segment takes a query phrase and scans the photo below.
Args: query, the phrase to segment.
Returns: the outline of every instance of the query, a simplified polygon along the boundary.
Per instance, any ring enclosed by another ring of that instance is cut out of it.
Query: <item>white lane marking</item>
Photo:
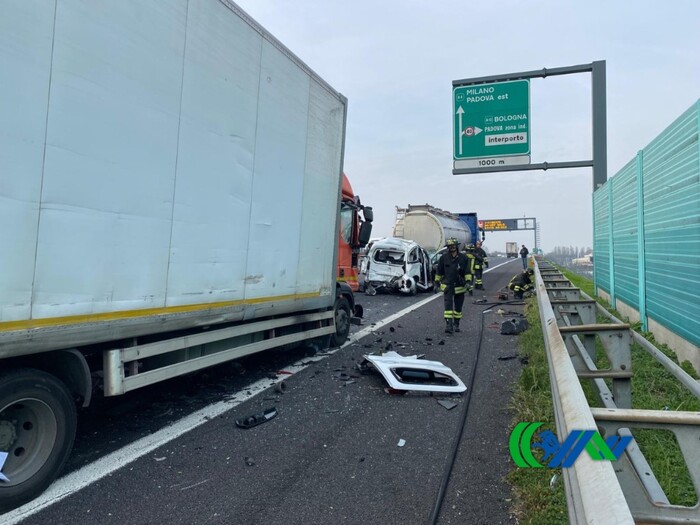
[[[212,419],[230,410],[288,377],[285,375],[273,380],[267,378],[259,381],[245,388],[245,393],[240,392],[232,395],[228,398],[204,408],[150,435],[144,437],[85,466],[55,481],[47,490],[34,500],[2,516],[4,525],[14,525],[26,518],[52,505],[109,475],[127,465]],[[442,294],[431,294],[430,296],[350,336],[342,348],[352,344],[380,328],[438,298]],[[304,369],[312,363],[320,361],[337,352],[340,347],[311,358],[304,358],[289,366],[285,367],[292,375]],[[484,273],[488,272],[512,261],[508,261],[487,269]]]
[[[144,437],[85,466],[57,480],[40,496],[32,501],[2,516],[3,525],[14,525],[26,518],[56,503],[151,452],[212,419],[230,410],[288,377],[285,375],[273,380],[267,378],[260,380],[245,388],[244,392],[235,393],[225,400],[210,405],[150,435]],[[353,334],[343,346],[348,346],[374,331],[433,300],[440,296],[436,294],[414,304],[407,308]],[[314,357],[301,359],[290,366],[285,367],[292,375],[306,368],[312,363],[320,361],[337,352],[339,347]]]

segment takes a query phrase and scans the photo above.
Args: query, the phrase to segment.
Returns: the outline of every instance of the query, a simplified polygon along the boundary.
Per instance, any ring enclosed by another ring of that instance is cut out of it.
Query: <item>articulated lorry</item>
[[[478,220],[478,216],[476,212],[466,212],[462,213],[458,213],[459,218],[466,224],[469,229],[471,233],[471,237],[474,243],[485,240],[485,232],[483,228],[479,226],[480,221]]]
[[[393,237],[416,241],[425,250],[432,255],[445,246],[445,241],[449,238],[456,238],[461,247],[476,241],[472,236],[471,230],[465,222],[457,215],[426,204],[427,205],[410,205],[406,208],[397,207],[397,214],[393,233]]]
[[[347,100],[229,0],[173,0],[167,3],[121,0],[117,2],[58,2],[4,2],[0,7],[0,99],[7,101],[0,108],[0,305],[0,512],[16,506],[40,494],[61,470],[71,450],[76,430],[77,406],[88,406],[94,393],[114,396],[263,350],[303,344],[340,345],[347,336],[354,305],[352,292],[336,275]]]

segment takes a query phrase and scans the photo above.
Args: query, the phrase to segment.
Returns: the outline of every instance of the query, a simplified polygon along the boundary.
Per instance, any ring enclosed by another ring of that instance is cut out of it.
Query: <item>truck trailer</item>
[[[475,241],[467,224],[461,220],[459,216],[432,206],[425,203],[425,205],[410,205],[406,208],[397,207],[397,214],[393,233],[393,237],[414,241],[432,255],[442,248],[448,238],[455,238],[462,247]]]
[[[519,255],[518,246],[516,242],[506,242],[506,254],[507,258],[517,258]]]
[[[94,391],[114,396],[266,349],[306,344],[340,344],[346,339],[354,304],[350,288],[336,280],[339,221],[347,100],[230,0],[82,2],[59,0],[52,2],[3,2],[0,11],[0,98],[11,103],[0,104],[0,275],[0,512],[19,505],[41,493],[62,470],[75,438],[78,405],[88,406]]]

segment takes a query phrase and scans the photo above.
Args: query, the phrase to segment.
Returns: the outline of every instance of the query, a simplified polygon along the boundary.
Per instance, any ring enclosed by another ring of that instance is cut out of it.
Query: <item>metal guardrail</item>
[[[599,430],[604,437],[612,435],[632,436],[630,428],[662,429],[674,432],[697,493],[700,486],[700,414],[691,412],[632,410],[631,379],[632,375],[631,346],[634,332],[625,323],[596,324],[597,303],[577,289],[557,269],[539,258],[536,262],[536,277],[537,297],[549,368],[557,432],[559,436],[567,436],[574,430]],[[562,468],[570,523],[621,523],[700,524],[700,504],[690,507],[671,505],[634,439],[617,462],[595,461],[582,453],[571,468]],[[580,383],[580,379],[591,379],[605,408],[590,408]],[[596,341],[600,341],[611,365],[609,369],[599,370],[595,365],[597,354]],[[683,372],[673,371],[694,394],[699,384]],[[678,365],[660,360],[668,369]],[[611,391],[606,380],[612,383]]]

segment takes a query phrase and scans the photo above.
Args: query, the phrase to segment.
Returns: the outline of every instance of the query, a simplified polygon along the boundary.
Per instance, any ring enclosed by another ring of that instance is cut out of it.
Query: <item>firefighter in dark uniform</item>
[[[533,288],[533,283],[531,277],[534,273],[534,271],[531,267],[519,273],[514,276],[509,283],[508,288],[514,292],[514,297],[517,299],[523,299],[524,292]]]
[[[462,309],[465,299],[464,295],[467,290],[469,275],[470,264],[465,254],[459,252],[459,244],[456,239],[451,238],[446,241],[447,251],[440,258],[438,262],[435,279],[435,288],[444,291],[444,316],[446,323],[445,333],[460,332],[460,321],[462,317]]]
[[[475,247],[472,243],[465,246],[464,254],[467,258],[468,264],[468,270],[467,283],[466,287],[469,295],[473,295],[474,283],[475,266],[476,262]]]
[[[485,251],[481,246],[482,245],[481,241],[477,241],[473,251],[475,260],[474,263],[474,289],[484,289],[482,277],[483,273],[483,268],[488,266],[488,259],[487,255]]]

